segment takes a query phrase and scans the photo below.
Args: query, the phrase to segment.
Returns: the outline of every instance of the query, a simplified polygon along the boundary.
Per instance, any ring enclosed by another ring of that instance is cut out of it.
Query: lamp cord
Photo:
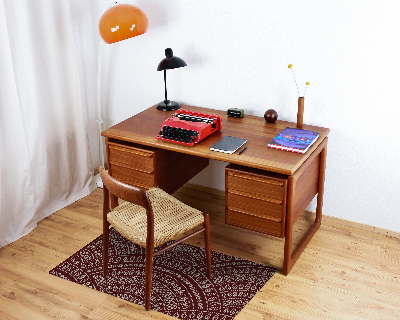
[[[101,40],[100,43],[98,57],[98,61],[97,82],[97,99],[98,113],[98,117],[96,120],[97,124],[98,122],[99,138],[99,160],[101,165],[105,168],[104,152],[101,133],[102,131],[102,125],[103,121],[102,116],[101,95],[101,75],[102,59],[103,43]]]
[[[102,116],[101,93],[101,82],[102,56],[103,46],[103,42],[100,38],[99,50],[98,55],[98,59],[97,82],[97,99],[98,117],[96,120],[97,124],[98,122],[99,138],[99,161],[101,165],[105,168],[106,168],[105,164],[104,151],[104,145],[102,139],[101,133],[103,130],[102,126],[103,122]],[[113,1],[109,7],[110,8],[118,4],[118,2],[117,1]]]

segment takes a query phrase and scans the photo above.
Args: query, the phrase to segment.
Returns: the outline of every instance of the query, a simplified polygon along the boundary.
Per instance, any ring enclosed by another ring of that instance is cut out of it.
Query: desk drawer
[[[259,215],[272,220],[281,221],[284,211],[283,201],[272,199],[255,197],[250,194],[238,192],[234,190],[228,190],[227,194],[229,207],[239,208],[243,210],[249,210],[253,212],[257,212]]]
[[[284,187],[285,183],[284,180],[278,180],[258,174],[257,175],[246,172],[234,171],[228,169],[227,176],[229,188],[235,190],[248,193],[257,195],[258,197],[265,198],[270,198],[283,201],[286,191]]]
[[[147,190],[152,187],[155,183],[154,182],[154,174],[140,171],[136,170],[123,166],[112,164],[112,176],[117,179],[127,184],[136,186]]]
[[[287,186],[287,176],[256,169],[230,164],[226,167],[225,172],[226,183],[225,192],[225,223],[269,234],[280,237],[284,237],[285,233],[286,208]]]
[[[145,172],[150,174],[154,172],[154,167],[153,158],[155,152],[128,146],[124,146],[110,143],[109,145],[110,159],[111,165],[119,165],[130,168],[134,170]]]
[[[283,237],[282,232],[282,222],[267,219],[259,215],[255,212],[246,211],[232,207],[228,207],[226,211],[226,222],[227,224],[236,226],[268,234],[280,237]]]

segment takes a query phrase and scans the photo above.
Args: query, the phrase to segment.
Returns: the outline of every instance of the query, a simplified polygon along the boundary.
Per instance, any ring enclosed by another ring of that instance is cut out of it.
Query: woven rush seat
[[[154,247],[156,247],[195,227],[204,223],[204,217],[202,212],[187,205],[176,199],[159,188],[154,187],[146,191],[150,200],[154,215]],[[147,217],[146,210],[141,206],[126,202],[117,207],[107,214],[107,221],[123,236],[146,249],[147,229]]]

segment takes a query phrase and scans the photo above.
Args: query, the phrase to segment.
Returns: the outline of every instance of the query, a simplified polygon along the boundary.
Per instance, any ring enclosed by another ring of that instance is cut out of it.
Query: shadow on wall
[[[142,0],[133,5],[137,6],[142,10],[143,10],[147,16],[149,21],[149,28],[157,28],[162,27],[168,24],[168,23],[172,23],[175,19],[179,18],[179,11],[177,6],[169,5],[166,11],[166,3],[160,3],[160,1],[152,0]]]

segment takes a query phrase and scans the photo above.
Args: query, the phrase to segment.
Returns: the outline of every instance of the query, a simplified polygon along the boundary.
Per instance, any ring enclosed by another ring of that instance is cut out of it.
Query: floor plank
[[[321,226],[287,277],[282,274],[284,240],[224,224],[224,198],[222,192],[188,184],[173,194],[179,199],[194,207],[210,213],[211,225],[211,246],[213,250],[276,267],[278,271],[237,316],[237,320],[296,319],[400,319],[400,239],[398,234],[380,229],[364,226],[330,217],[324,217]],[[173,318],[154,311],[146,312],[143,307],[96,291],[53,276],[47,272],[102,233],[102,189],[98,189],[90,195],[59,211],[39,222],[38,227],[26,236],[5,247],[0,248],[0,319],[145,319],[159,319],[168,320]],[[315,213],[305,212],[295,225],[294,246],[300,241],[313,221]],[[188,243],[204,247],[203,237],[200,235],[189,239]]]

